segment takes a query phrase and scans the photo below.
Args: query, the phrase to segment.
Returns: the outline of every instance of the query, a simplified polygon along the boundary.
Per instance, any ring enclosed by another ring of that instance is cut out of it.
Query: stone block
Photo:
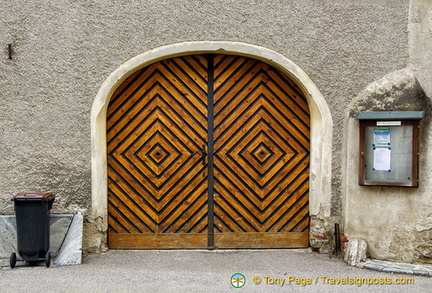
[[[82,247],[83,225],[83,217],[81,213],[77,213],[74,217],[60,250],[54,262],[55,265],[76,265],[82,263]]]
[[[369,269],[379,271],[383,271],[384,267],[383,266],[371,263],[366,263],[363,267],[367,269]]]
[[[61,247],[63,243],[74,216],[70,214],[52,214],[50,221],[50,251],[53,257],[57,256]]]
[[[15,216],[10,215],[6,215],[0,217],[0,259],[6,258],[9,259],[11,253],[16,251],[16,242],[17,244],[16,235],[16,225]]]
[[[358,239],[350,239],[346,247],[345,251],[344,260],[349,264],[353,266],[355,266],[359,263],[365,260],[366,260],[367,254],[367,244],[364,240]]]

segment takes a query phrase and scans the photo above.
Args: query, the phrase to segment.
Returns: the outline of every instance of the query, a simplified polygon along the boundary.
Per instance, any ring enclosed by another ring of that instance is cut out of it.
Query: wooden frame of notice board
[[[370,186],[387,186],[418,187],[419,136],[419,129],[420,119],[424,116],[422,111],[409,111],[405,112],[359,112],[357,118],[360,122],[359,169],[359,185]]]

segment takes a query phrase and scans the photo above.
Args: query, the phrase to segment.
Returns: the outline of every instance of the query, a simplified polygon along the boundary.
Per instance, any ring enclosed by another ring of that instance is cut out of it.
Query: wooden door
[[[206,165],[202,163],[202,146],[207,143],[207,76],[206,59],[200,55],[163,61],[138,72],[126,80],[113,96],[109,106],[107,116],[109,229],[108,238],[110,248],[201,248],[207,246],[207,235],[208,217]]]
[[[214,177],[214,220],[215,246],[221,248],[265,248],[308,247],[309,211],[308,207],[309,173],[309,115],[307,102],[296,85],[283,74],[266,64],[257,60],[227,56],[217,56],[214,61]]]
[[[299,89],[281,73],[262,62],[242,57],[219,55],[196,55],[165,60],[147,67],[128,78],[115,92],[109,106],[107,115],[109,222],[108,240],[110,248],[182,248],[301,247],[308,246],[308,223],[309,116],[307,104]]]

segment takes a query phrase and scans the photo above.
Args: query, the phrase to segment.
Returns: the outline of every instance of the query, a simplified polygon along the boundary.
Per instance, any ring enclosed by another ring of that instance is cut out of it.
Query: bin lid
[[[54,197],[54,193],[50,192],[29,192],[27,193],[19,193],[12,198],[15,199],[24,199],[35,198],[43,200],[44,199],[49,199],[53,197]]]

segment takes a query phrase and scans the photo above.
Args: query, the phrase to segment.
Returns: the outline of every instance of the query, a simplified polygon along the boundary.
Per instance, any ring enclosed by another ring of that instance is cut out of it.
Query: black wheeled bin
[[[18,252],[22,259],[17,259],[15,252],[13,252],[10,258],[10,264],[11,268],[15,267],[16,261],[24,261],[33,264],[40,262],[45,261],[47,267],[50,267],[51,255],[49,251],[50,241],[50,213],[55,197],[54,193],[49,192],[44,193],[19,193],[13,197],[16,218],[17,234],[17,244]]]

